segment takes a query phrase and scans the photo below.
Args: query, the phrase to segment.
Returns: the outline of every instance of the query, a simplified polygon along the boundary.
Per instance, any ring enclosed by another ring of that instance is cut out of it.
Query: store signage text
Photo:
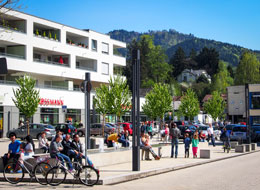
[[[53,99],[41,98],[39,104],[44,106],[45,104],[45,106],[52,105],[58,105],[56,106],[60,105],[64,105],[64,100],[57,100]]]

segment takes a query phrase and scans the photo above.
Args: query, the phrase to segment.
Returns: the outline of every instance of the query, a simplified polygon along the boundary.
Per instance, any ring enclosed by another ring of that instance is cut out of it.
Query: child
[[[189,137],[189,135],[187,132],[184,137],[184,141],[185,151],[185,158],[189,158],[189,150],[191,141]]]
[[[192,144],[193,158],[197,158],[198,145],[199,143],[198,134],[199,133],[195,132],[192,140]]]

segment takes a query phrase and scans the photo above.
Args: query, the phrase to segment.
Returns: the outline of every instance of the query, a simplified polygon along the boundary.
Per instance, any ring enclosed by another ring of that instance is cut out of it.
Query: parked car
[[[234,126],[232,131],[231,134],[230,139],[233,140],[240,140],[238,139],[246,140],[247,136],[246,137],[247,132],[247,128],[246,125],[238,125]]]
[[[236,124],[228,124],[230,125],[226,125],[225,127],[229,133],[230,135],[232,131],[234,126],[236,126]]]
[[[54,125],[57,132],[58,130],[62,131],[63,134],[70,134],[72,136],[75,134],[77,134],[77,130],[72,124],[68,123],[58,123],[60,124],[56,124]]]
[[[180,138],[183,139],[184,137],[185,131],[187,130],[188,126],[178,125],[178,129],[180,129],[181,134]]]
[[[102,125],[103,124],[97,123],[93,123],[95,124],[91,124],[90,127],[90,135],[95,135],[93,136],[102,135],[103,130]],[[111,125],[105,124],[104,129],[105,134],[107,134],[111,132],[116,130],[116,128],[109,126]],[[85,128],[78,128],[77,133],[80,137],[84,136],[85,134]]]
[[[45,124],[41,124],[31,123],[33,124],[29,124],[29,129],[30,135],[31,135],[33,139],[38,139],[41,133],[41,132],[45,131],[46,133],[46,138],[49,140],[51,140],[55,135],[56,134],[55,129],[52,125]],[[25,125],[19,128],[8,131],[6,135],[9,138],[11,134],[14,134],[18,138],[24,139],[27,135],[27,126]]]

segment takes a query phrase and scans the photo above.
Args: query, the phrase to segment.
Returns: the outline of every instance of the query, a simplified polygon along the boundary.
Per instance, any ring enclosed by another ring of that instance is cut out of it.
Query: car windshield
[[[47,127],[45,128],[51,129],[55,129],[54,126],[50,125],[48,125],[44,127]]]
[[[233,132],[246,132],[247,130],[246,129],[248,128],[244,127],[234,127],[233,130]]]

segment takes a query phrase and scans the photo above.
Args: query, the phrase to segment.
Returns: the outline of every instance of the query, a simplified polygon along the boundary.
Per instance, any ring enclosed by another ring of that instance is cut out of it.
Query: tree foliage
[[[224,110],[226,106],[226,104],[222,97],[221,96],[220,92],[216,91],[215,90],[212,94],[212,98],[210,98],[206,103],[205,101],[203,108],[204,106],[204,111],[210,115],[216,121],[217,118],[222,119],[224,116]]]
[[[145,88],[149,88],[153,86],[154,83],[158,83],[159,82],[164,83],[169,77],[170,71],[171,73],[171,68],[169,64],[167,62],[167,57],[164,52],[164,50],[160,47],[162,46],[155,46],[153,42],[153,38],[151,36],[147,35],[143,35],[143,37],[142,35],[139,41],[138,41],[134,39],[128,46],[127,63],[124,74],[127,78],[128,84],[131,90],[132,88],[132,55],[131,55],[133,50],[135,50],[139,49],[140,51],[140,59],[141,87]]]
[[[256,55],[253,54],[249,52],[246,52],[241,56],[239,64],[236,71],[235,78],[235,84],[238,85],[243,85],[247,83],[258,83],[260,82],[260,78],[259,74],[260,63],[256,56]]]
[[[219,91],[221,93],[226,93],[226,88],[229,86],[233,85],[233,79],[230,75],[230,73],[227,69],[227,63],[220,61],[219,64],[218,68],[218,72],[214,75],[211,90],[212,88],[212,92],[215,91]]]
[[[178,115],[180,115],[188,117],[188,118],[193,120],[194,117],[199,114],[200,108],[198,99],[194,91],[193,90],[189,88],[185,94],[181,99],[181,104],[178,111]]]
[[[172,110],[172,96],[171,96],[167,87],[165,84],[156,83],[150,92],[146,94],[145,98],[145,102],[142,108],[145,114],[152,119],[154,119],[158,117],[161,119],[163,119],[165,113]]]
[[[123,116],[123,114],[131,109],[131,96],[129,88],[127,84],[127,80],[126,80],[122,77],[119,75],[115,76],[117,77],[110,77],[109,84],[109,107],[109,113],[111,114],[115,114],[118,118],[119,119],[122,114]]]
[[[110,110],[110,94],[109,87],[105,85],[102,84],[99,88],[96,88],[96,96],[94,98],[94,106],[97,112],[97,113],[101,114],[103,118],[102,127],[102,134],[104,137],[104,132],[105,118],[106,114],[108,114]]]
[[[34,89],[36,82],[35,80],[30,77],[25,75],[24,77],[19,77],[16,81],[19,87],[16,90],[14,89],[13,88],[14,98],[12,98],[12,99],[14,103],[19,110],[21,112],[25,115],[27,120],[34,115],[35,111],[36,112],[40,101],[39,90]],[[28,133],[29,135],[29,123],[27,126]]]

